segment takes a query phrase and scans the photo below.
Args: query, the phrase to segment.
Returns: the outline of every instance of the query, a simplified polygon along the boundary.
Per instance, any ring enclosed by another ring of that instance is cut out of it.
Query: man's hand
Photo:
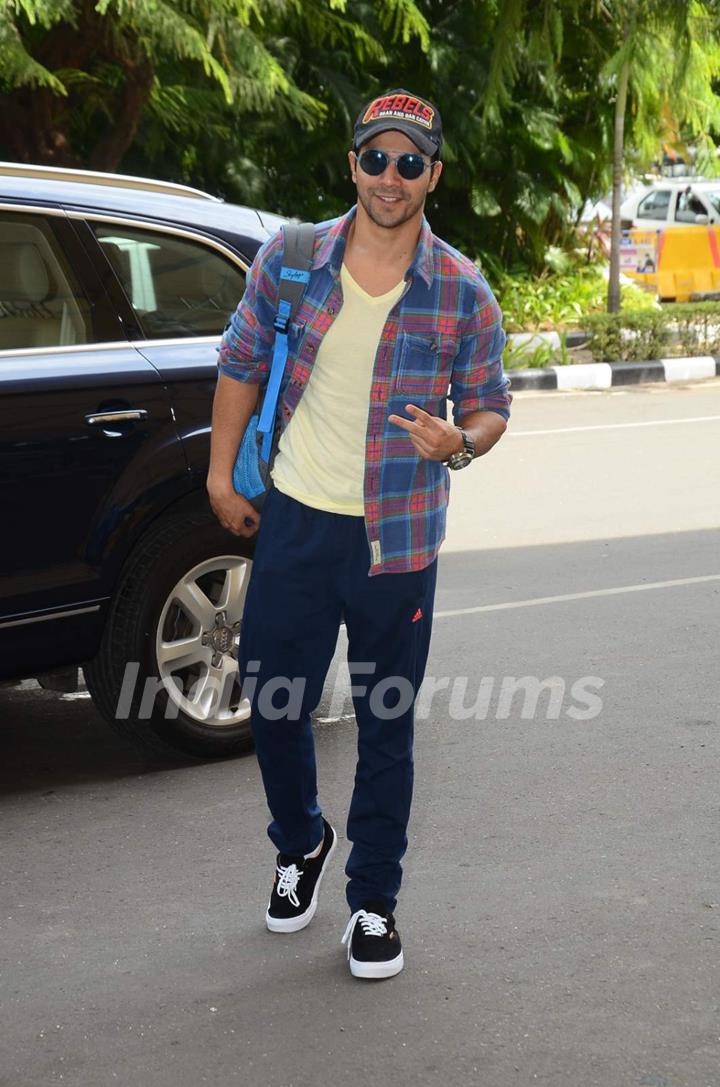
[[[258,530],[260,522],[260,516],[248,500],[235,492],[232,486],[219,486],[208,480],[207,488],[211,506],[221,525],[234,534],[246,538],[253,536]]]
[[[416,405],[407,404],[405,410],[414,416],[414,420],[409,420],[394,414],[389,415],[389,421],[407,432],[415,449],[423,459],[445,461],[453,454],[463,450],[462,436],[454,425],[443,419],[431,415]]]
[[[234,491],[232,484],[233,467],[241,440],[256,404],[258,395],[258,384],[236,380],[221,372],[218,378],[213,407],[210,462],[206,485],[211,506],[221,525],[235,535],[249,538],[257,532],[260,522],[259,515],[248,501]]]

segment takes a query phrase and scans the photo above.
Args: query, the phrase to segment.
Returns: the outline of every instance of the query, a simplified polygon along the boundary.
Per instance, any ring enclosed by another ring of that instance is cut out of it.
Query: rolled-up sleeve
[[[267,379],[271,362],[274,339],[274,322],[277,304],[277,286],[282,254],[282,237],[279,232],[259,249],[247,276],[245,292],[223,335],[218,356],[218,367],[220,372],[234,379],[249,383],[264,383]]]
[[[508,421],[512,396],[509,391],[509,381],[504,373],[502,355],[506,340],[502,325],[502,312],[494,297],[478,297],[462,338],[459,352],[454,360],[450,388],[450,397],[453,403],[453,418],[456,424],[464,416],[476,411],[487,410],[496,412]]]

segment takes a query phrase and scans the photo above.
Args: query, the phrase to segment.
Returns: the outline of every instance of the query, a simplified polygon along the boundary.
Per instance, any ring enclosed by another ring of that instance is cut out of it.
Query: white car
[[[720,222],[720,178],[713,180],[686,178],[662,179],[645,188],[635,192],[621,204],[621,218],[623,230],[635,227],[657,229],[670,225],[706,225]]]

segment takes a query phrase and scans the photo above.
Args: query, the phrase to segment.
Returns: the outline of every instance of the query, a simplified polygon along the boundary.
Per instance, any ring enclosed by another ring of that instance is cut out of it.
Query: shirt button
[[[330,315],[334,315],[335,311],[334,307],[330,306],[329,306],[327,311]]]

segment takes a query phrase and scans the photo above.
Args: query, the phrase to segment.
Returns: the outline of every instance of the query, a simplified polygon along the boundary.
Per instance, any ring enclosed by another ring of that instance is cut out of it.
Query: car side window
[[[679,194],[675,218],[678,222],[695,223],[698,215],[708,216],[708,210],[702,201],[693,192],[683,192]]]
[[[47,219],[40,215],[4,213],[0,214],[0,351],[85,344],[91,340],[90,307],[62,250]]]
[[[163,232],[104,223],[91,224],[99,243],[121,283],[146,338],[155,339],[219,335],[245,290],[245,277],[241,268],[210,245]]]
[[[667,219],[671,194],[670,190],[653,190],[639,203],[637,214],[637,218],[663,219]]]

